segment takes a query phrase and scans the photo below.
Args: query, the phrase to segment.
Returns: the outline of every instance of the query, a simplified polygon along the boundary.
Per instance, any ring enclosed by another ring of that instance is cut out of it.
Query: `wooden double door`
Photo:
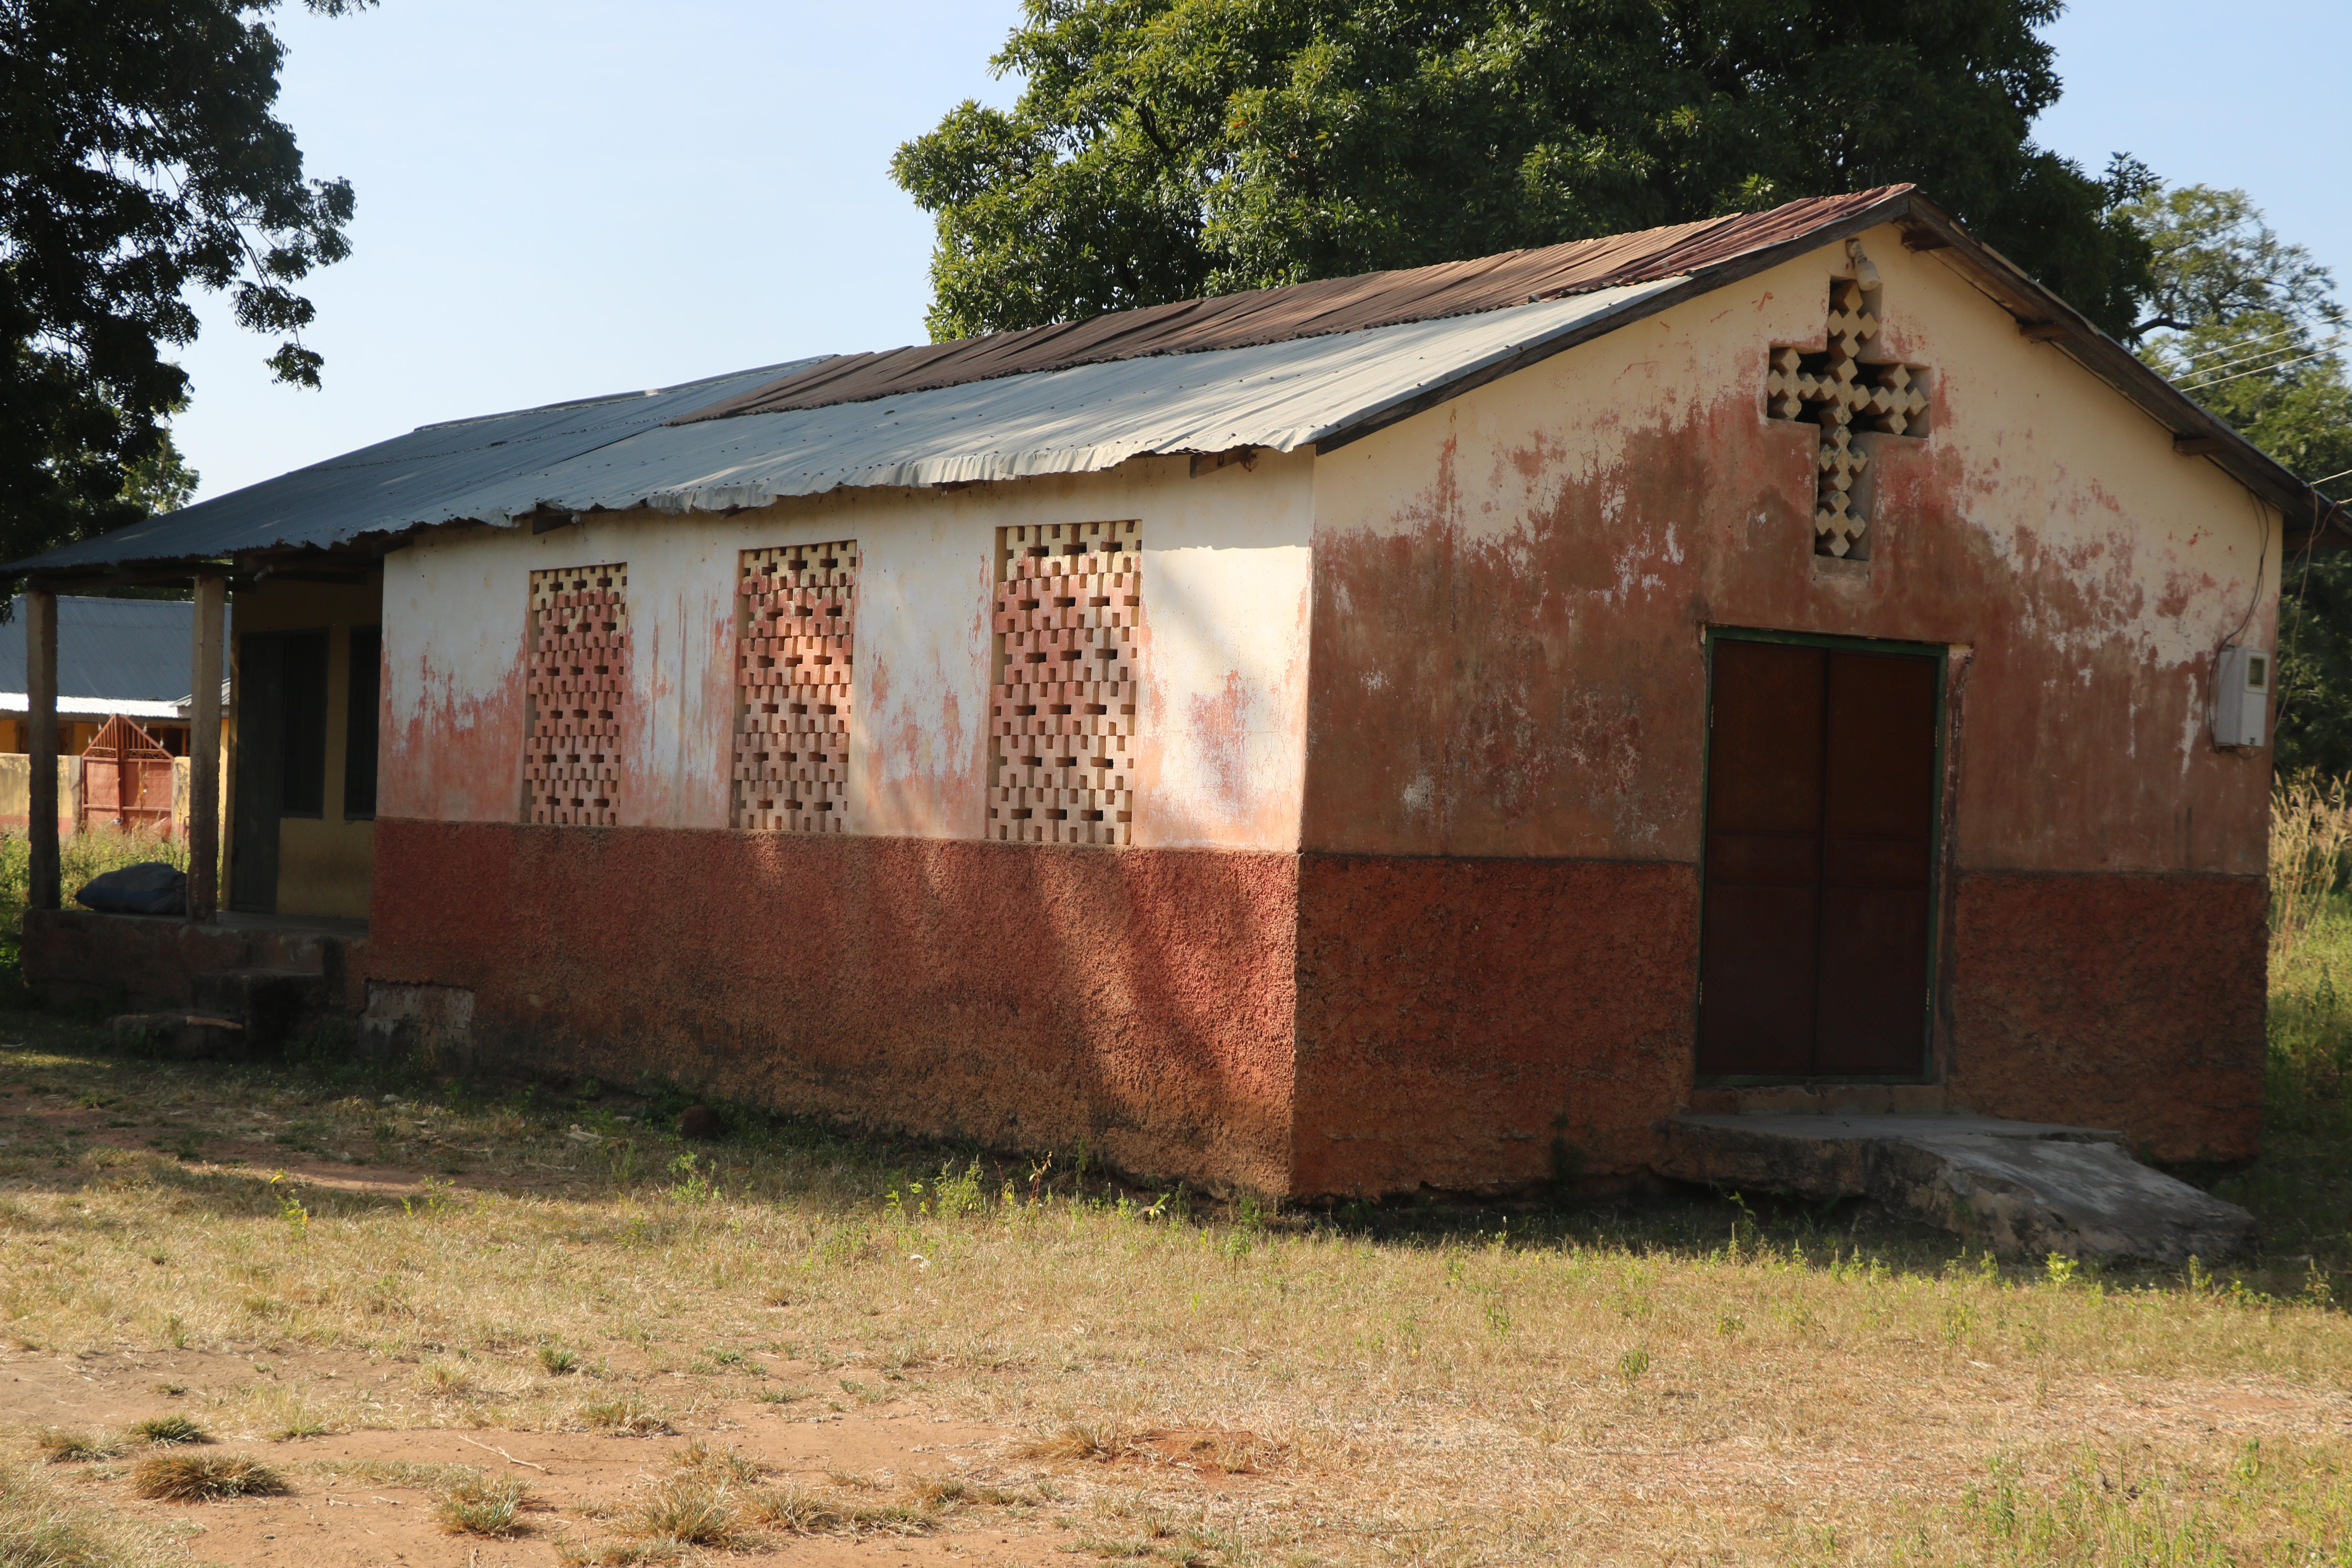
[[[1926,1068],[1934,901],[1941,660],[1938,656],[1724,637],[1713,642],[1696,1070],[1703,1078],[1917,1078]]]

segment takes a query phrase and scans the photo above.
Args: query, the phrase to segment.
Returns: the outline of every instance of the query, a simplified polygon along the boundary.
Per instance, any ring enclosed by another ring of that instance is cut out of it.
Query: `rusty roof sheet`
[[[677,512],[764,506],[781,498],[847,489],[980,482],[1105,470],[1135,457],[1256,447],[1286,452],[1318,443],[1476,374],[1494,374],[1643,315],[1658,294],[1682,285],[1664,279],[1457,319],[1416,322],[1217,351],[1097,363],[875,400],[659,427],[470,492],[464,504],[480,520],[502,524],[530,514],[650,509]]]
[[[1799,238],[1911,192],[1906,184],[1800,201],[1774,209],[1409,269],[1386,271],[1184,301],[961,341],[828,358],[742,395],[679,415],[673,423],[814,408],[933,390],[981,381],[1147,356],[1219,351],[1475,314],[1537,301],[1686,275],[1759,249]]]

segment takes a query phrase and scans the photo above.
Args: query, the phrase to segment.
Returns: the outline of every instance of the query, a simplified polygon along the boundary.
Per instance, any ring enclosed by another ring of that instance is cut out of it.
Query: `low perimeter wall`
[[[54,1005],[119,1007],[127,1012],[190,1007],[196,975],[238,970],[272,969],[325,975],[330,994],[354,1015],[363,1005],[368,942],[365,938],[187,921],[177,917],[131,916],[69,909],[27,911],[23,925],[22,971],[26,984]]]

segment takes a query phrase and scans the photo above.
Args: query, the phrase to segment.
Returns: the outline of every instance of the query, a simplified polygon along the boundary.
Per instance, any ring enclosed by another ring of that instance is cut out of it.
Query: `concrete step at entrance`
[[[1866,1196],[1898,1207],[2012,1258],[2142,1258],[2178,1265],[2191,1257],[2216,1259],[2252,1245],[2256,1224],[2247,1212],[2130,1159],[2122,1133],[1961,1114],[1689,1114],[1665,1123],[1658,1170],[1666,1176],[1723,1187],[1784,1192],[1809,1198]]]
[[[191,1000],[197,1010],[241,1020],[249,1050],[276,1051],[328,1016],[330,999],[327,976],[308,969],[256,967],[199,973],[191,977]]]
[[[236,1018],[199,1012],[172,1011],[162,1013],[121,1015],[108,1020],[109,1031],[126,1038],[140,1040],[168,1057],[194,1059],[243,1059],[250,1054],[250,1044],[244,1024]]]

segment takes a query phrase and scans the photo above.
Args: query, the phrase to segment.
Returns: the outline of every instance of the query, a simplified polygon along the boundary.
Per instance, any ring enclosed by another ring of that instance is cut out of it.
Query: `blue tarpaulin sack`
[[[89,909],[102,912],[152,915],[184,915],[186,907],[186,874],[166,863],[148,861],[97,876],[75,894],[76,901]]]

